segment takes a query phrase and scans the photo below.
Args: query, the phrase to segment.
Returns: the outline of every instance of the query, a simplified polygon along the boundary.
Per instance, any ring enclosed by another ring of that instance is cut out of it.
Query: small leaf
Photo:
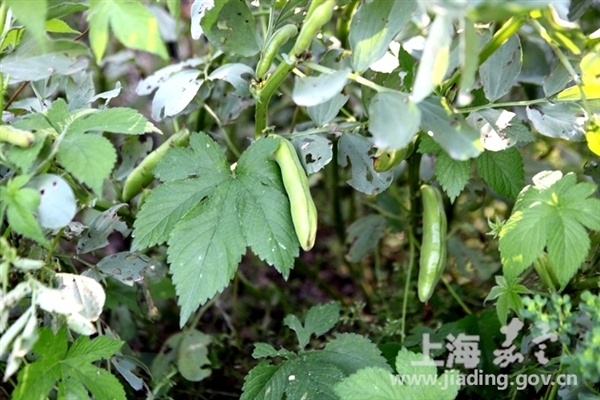
[[[226,53],[249,57],[257,54],[261,47],[261,41],[259,37],[254,16],[244,1],[213,0],[215,1],[196,0],[193,6],[193,15],[196,17],[192,21],[192,31],[195,39],[199,38],[199,34],[204,33],[209,41],[216,47]],[[201,29],[199,30],[193,26],[200,21]]]
[[[351,169],[351,178],[346,182],[355,189],[367,194],[376,194],[382,192],[390,186],[393,180],[393,171],[389,171],[380,173],[375,170],[369,152],[372,146],[372,142],[367,138],[359,134],[347,132],[343,134],[341,138],[338,142],[338,164],[343,168],[350,165]]]
[[[128,204],[122,203],[114,206],[103,212],[94,219],[83,233],[77,245],[77,252],[81,255],[106,246],[109,244],[108,238],[113,232],[117,232],[121,233],[123,237],[127,237],[131,231],[124,222],[121,221],[117,214],[118,210]]]
[[[245,64],[237,63],[230,63],[221,66],[212,72],[208,77],[209,80],[223,80],[229,82],[235,89],[234,95],[239,96],[246,96],[250,95],[249,88],[249,81],[243,78],[242,75],[254,76],[254,70]]]
[[[179,72],[174,74],[165,82],[160,85],[153,99],[152,106],[152,119],[159,121],[166,117],[174,116],[182,112],[195,97],[204,81],[197,78],[200,71],[193,69]]]
[[[113,0],[91,0],[87,19],[90,25],[90,43],[98,63],[103,58],[108,42],[108,29],[109,25],[119,41],[127,47],[150,52],[158,55],[164,59],[168,59],[166,48],[160,36],[158,22],[151,12],[138,2],[128,2]]]
[[[90,134],[79,135],[81,134],[65,136],[61,143],[56,157],[60,164],[71,174],[81,182],[87,184],[97,195],[101,195],[104,181],[110,174],[115,164],[117,157],[115,149],[109,140],[101,136]],[[89,168],[91,164],[95,168]]]
[[[141,282],[147,277],[151,279],[157,279],[159,275],[159,268],[154,260],[144,255],[128,252],[119,252],[105,257],[97,263],[97,269],[104,275],[112,277],[129,286],[133,286],[137,282]]]
[[[322,126],[327,124],[333,120],[338,114],[340,110],[345,104],[350,96],[339,93],[327,101],[317,105],[307,107],[307,112],[309,116],[318,126]]]
[[[483,146],[480,138],[480,134],[469,126],[460,115],[452,113],[445,105],[442,99],[433,97],[423,101],[418,105],[421,111],[422,115],[421,129],[431,136],[448,154],[452,158],[456,160],[464,161],[468,159],[477,157],[483,150]]]
[[[480,66],[479,71],[482,81],[486,98],[493,102],[509,92],[521,71],[522,63],[522,51],[519,36],[514,34]]]
[[[211,375],[210,362],[208,358],[208,346],[211,342],[211,337],[197,330],[191,330],[183,333],[183,337],[178,349],[177,366],[179,371],[184,378],[190,381],[198,382]]]
[[[353,69],[359,73],[364,71],[383,56],[386,52],[391,41],[407,23],[416,8],[417,2],[412,0],[410,1],[384,1],[362,2],[352,17],[350,27],[349,40],[352,52],[352,61]]]
[[[70,223],[76,214],[77,208],[77,203],[75,197],[71,188],[64,179],[59,176],[52,174],[45,174],[33,178],[28,185],[34,188],[40,193],[40,202],[36,212],[38,221],[42,228],[57,229],[64,227]]]
[[[373,134],[375,146],[379,148],[388,148],[394,150],[398,150],[405,147],[410,143],[417,132],[421,123],[421,112],[417,106],[412,102],[408,96],[398,92],[380,92],[374,96],[369,106],[369,131]]]
[[[474,160],[478,170],[488,185],[498,193],[509,198],[516,199],[518,194],[524,186],[524,168],[522,156],[517,149],[513,148],[498,152],[494,152],[486,151]]]
[[[296,78],[294,88],[292,94],[292,98],[295,103],[300,106],[316,106],[332,99],[340,93],[348,81],[347,77],[348,71],[343,70],[328,74],[322,74],[316,77],[311,76],[300,78]]]
[[[294,145],[299,155],[299,158],[306,171],[306,173],[310,175],[319,171],[331,161],[333,156],[331,141],[318,134],[314,134],[312,135],[305,135],[293,138],[291,141]]]
[[[581,141],[584,137],[584,131],[583,127],[586,117],[585,111],[578,105],[574,103],[545,103],[541,105],[527,106],[526,111],[528,117],[537,131],[544,136],[555,138],[560,138],[572,141]]]
[[[469,181],[471,161],[460,161],[450,158],[446,152],[441,152],[437,158],[435,164],[435,172],[437,178],[452,202],[454,202]]]
[[[46,40],[43,45],[37,41],[26,32],[16,50],[3,58],[0,64],[0,72],[6,76],[10,76],[10,83],[15,83],[25,81],[35,81],[45,79],[55,74],[64,75],[71,75],[87,68],[89,60],[86,56],[89,56],[89,50],[84,44],[64,39],[52,41]]]
[[[412,98],[414,102],[419,103],[432,93],[433,89],[442,82],[447,72],[449,64],[452,26],[452,19],[450,15],[445,13],[436,14],[434,21],[430,25],[428,34],[413,85]]]

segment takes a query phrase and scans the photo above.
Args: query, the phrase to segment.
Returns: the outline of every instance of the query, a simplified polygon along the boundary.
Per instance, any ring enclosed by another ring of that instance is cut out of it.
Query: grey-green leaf
[[[527,116],[537,131],[542,135],[554,138],[560,138],[572,141],[579,141],[583,140],[585,132],[583,128],[586,116],[584,110],[577,104],[570,102],[563,102],[561,103],[545,103],[541,105],[535,105],[526,107]]]
[[[522,52],[520,40],[518,35],[513,35],[480,66],[479,71],[483,85],[486,98],[493,102],[508,93],[514,84],[521,71],[522,63]]]
[[[387,189],[393,181],[393,171],[389,171],[380,173],[373,168],[373,163],[369,152],[372,146],[372,142],[367,138],[361,135],[354,133],[344,133],[338,143],[338,163],[342,168],[351,165],[351,176],[347,183],[355,189],[367,194],[377,194]]]
[[[412,140],[414,136],[418,131],[421,123],[421,112],[414,102],[410,99],[408,95],[398,92],[380,92],[374,96],[369,107],[369,131],[373,134],[375,146],[379,148],[401,149],[407,146]]]
[[[395,0],[391,1],[382,1],[362,2],[352,19],[350,27],[349,40],[352,52],[352,64],[355,71],[363,72],[372,64],[384,56],[392,39],[397,35],[410,19],[416,8],[417,2],[413,0]]]
[[[470,127],[460,115],[452,113],[449,108],[443,106],[442,100],[437,97],[430,97],[418,104],[422,114],[421,129],[426,132],[453,158],[457,160],[464,160],[477,157],[483,150],[479,132]]]
[[[296,79],[292,95],[292,99],[297,105],[304,106],[315,106],[330,100],[340,93],[348,81],[347,76],[349,71],[343,70],[328,74],[322,74],[316,77],[310,76]]]
[[[332,121],[338,114],[341,108],[342,108],[349,98],[349,96],[339,93],[327,101],[317,105],[307,107],[307,112],[309,116],[318,126],[322,126]]]
[[[314,134],[312,135],[305,135],[298,137],[296,137],[291,140],[299,154],[300,161],[308,174],[316,173],[331,161],[333,156],[331,141],[319,134]]]

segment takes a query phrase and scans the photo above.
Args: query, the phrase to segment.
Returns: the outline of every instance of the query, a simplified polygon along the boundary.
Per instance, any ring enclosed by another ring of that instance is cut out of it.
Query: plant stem
[[[469,308],[463,301],[454,289],[448,282],[444,276],[442,276],[441,279],[445,286],[452,296],[468,315],[472,314],[472,312]]]
[[[271,76],[270,75],[263,86],[256,90],[255,129],[255,139],[260,138],[263,134],[268,125],[268,108],[270,100],[277,89],[293,69],[296,64],[295,59],[291,64],[286,61],[281,62],[277,67]]]
[[[403,342],[406,336],[406,319],[408,300],[408,295],[410,290],[412,273],[416,256],[415,248],[415,244],[416,240],[410,228],[407,231],[409,242],[409,260],[404,290],[403,299],[402,309],[401,326],[401,342]]]

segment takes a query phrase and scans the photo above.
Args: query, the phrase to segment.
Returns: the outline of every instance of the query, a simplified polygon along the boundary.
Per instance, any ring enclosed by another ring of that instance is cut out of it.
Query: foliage
[[[600,233],[600,36],[597,25],[600,13],[597,1],[498,1],[220,0],[104,1],[41,0],[34,3],[8,0],[0,3],[0,313],[2,394],[16,398],[218,398],[222,395],[245,398],[497,398],[499,390],[506,398],[585,399],[600,395],[598,369]],[[423,304],[418,298],[416,287],[424,231],[443,235],[438,283]],[[429,229],[420,198],[423,185],[439,187],[445,195],[435,214],[445,213],[449,232]],[[475,369],[490,376],[547,377],[525,388],[474,385],[462,380]],[[480,337],[478,365],[454,363],[463,335]],[[493,356],[509,350],[509,335],[524,359],[501,366]],[[532,349],[551,333],[558,341],[544,348],[550,361],[544,364]],[[578,383],[552,385],[547,379],[575,373]],[[532,321],[531,332],[510,336],[522,319]],[[419,375],[432,384],[412,384],[404,378]],[[442,391],[440,382],[454,382]]]

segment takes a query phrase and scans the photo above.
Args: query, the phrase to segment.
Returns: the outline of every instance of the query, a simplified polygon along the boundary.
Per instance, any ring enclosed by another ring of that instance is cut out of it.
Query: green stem
[[[441,279],[452,296],[468,315],[472,314],[472,312],[469,308],[463,301],[454,289],[447,281],[443,275]]]
[[[277,89],[293,69],[296,64],[295,60],[290,64],[286,61],[281,62],[262,87],[256,90],[255,127],[255,139],[260,138],[263,134],[268,125],[268,108],[270,100]]]
[[[403,298],[402,310],[401,325],[401,342],[403,342],[406,336],[406,320],[408,300],[408,296],[410,289],[412,274],[412,269],[413,271],[416,255],[415,248],[415,244],[416,240],[410,228],[407,231],[409,242],[409,260],[405,284]]]
[[[502,107],[501,108],[507,107],[526,106],[548,102],[548,100],[544,98],[538,99],[518,101],[486,104],[478,106],[459,109],[455,110],[458,113],[469,113],[485,109]]]

